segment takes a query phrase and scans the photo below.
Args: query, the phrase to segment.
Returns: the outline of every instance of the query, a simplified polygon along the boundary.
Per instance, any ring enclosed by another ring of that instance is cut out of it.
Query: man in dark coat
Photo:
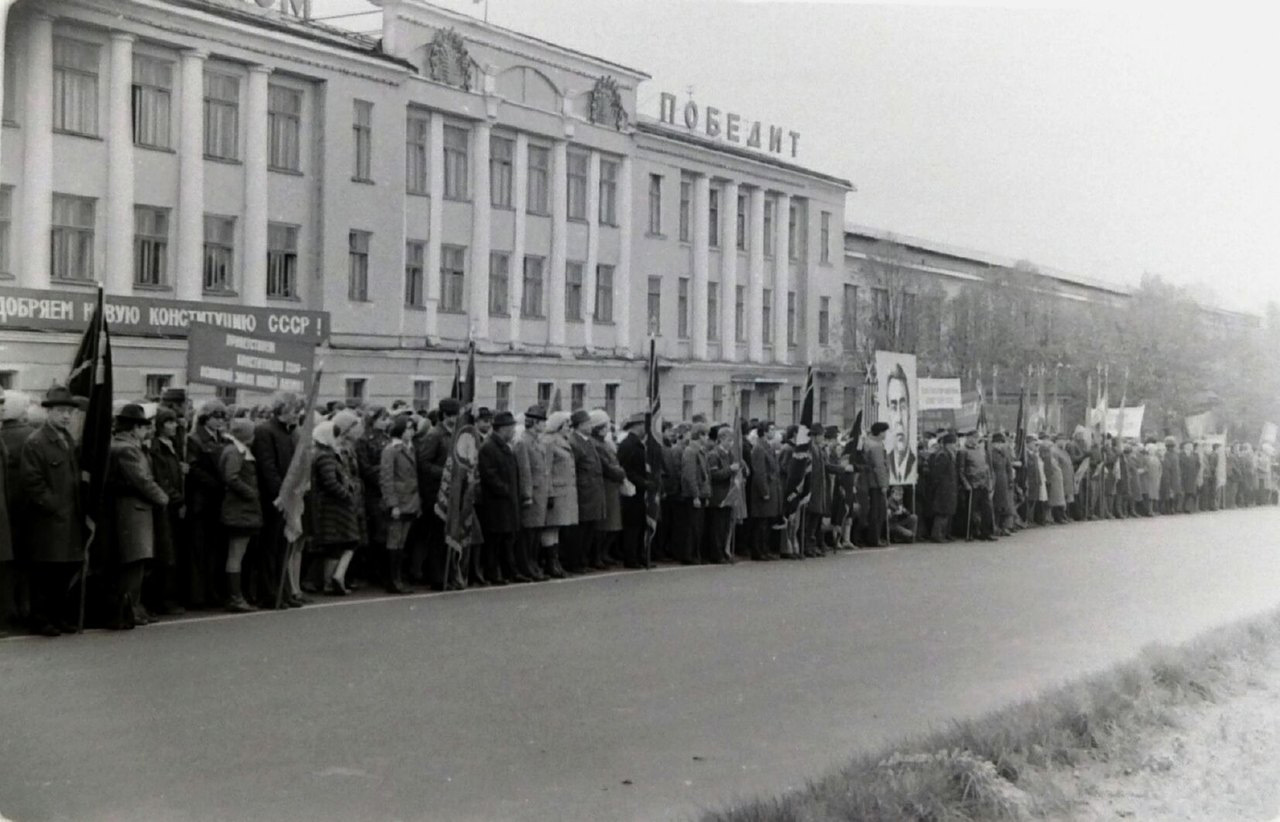
[[[705,526],[705,512],[711,496],[710,478],[708,472],[706,437],[707,428],[705,423],[695,422],[691,430],[690,439],[683,452],[681,464],[682,538],[678,538],[678,558],[681,564],[691,565],[699,562]]]
[[[568,570],[580,573],[593,556],[593,544],[598,523],[604,520],[606,516],[603,469],[595,443],[590,435],[591,423],[590,414],[584,408],[573,412],[570,421],[572,430],[568,436],[569,444],[574,458],[576,487],[578,496],[578,524],[566,529],[562,536],[562,561]]]
[[[770,422],[760,423],[757,429],[758,436],[757,441],[751,452],[751,467],[748,500],[751,527],[753,534],[751,541],[752,560],[762,561],[780,558],[780,554],[774,550],[773,525],[782,512],[782,484],[777,452],[780,439],[776,426]]]
[[[1182,453],[1179,459],[1182,483],[1181,492],[1181,513],[1195,513],[1198,509],[1198,482],[1200,470],[1200,460],[1194,449],[1195,445],[1192,441],[1187,441],[1182,444]]]
[[[1163,468],[1161,478],[1161,497],[1162,513],[1173,514],[1179,512],[1182,490],[1182,484],[1181,461],[1176,442],[1172,437],[1167,437],[1165,441],[1166,451],[1163,458]]]
[[[116,431],[110,445],[106,485],[111,523],[110,533],[114,556],[115,592],[107,616],[109,627],[116,629],[133,628],[135,624],[145,625],[152,621],[141,601],[142,585],[145,566],[154,557],[155,516],[157,510],[163,511],[168,505],[168,497],[155,480],[142,445],[151,427],[141,406],[131,403],[122,407],[115,420]]]
[[[812,425],[810,429],[809,449],[811,458],[810,465],[809,497],[804,520],[805,532],[802,536],[801,556],[806,557],[820,557],[826,552],[823,542],[823,520],[828,518],[831,510],[831,480],[832,467],[829,461],[829,452],[825,440],[825,428],[819,425]]]
[[[520,499],[518,462],[511,444],[515,431],[515,418],[509,411],[500,411],[494,417],[493,430],[480,447],[478,458],[479,492],[477,511],[483,532],[487,564],[485,575],[490,584],[505,585],[508,581],[525,582],[532,581],[516,567],[514,545],[520,526]]]
[[[225,570],[227,541],[221,521],[221,512],[224,490],[220,464],[222,452],[228,442],[226,438],[227,410],[219,400],[209,400],[202,405],[197,415],[195,430],[187,437],[185,450],[188,469],[186,485],[187,514],[186,521],[190,560],[189,605],[193,607],[218,606],[225,602]]]
[[[996,539],[994,532],[994,514],[990,492],[991,486],[991,471],[986,449],[980,442],[976,430],[967,431],[965,448],[959,451],[956,460],[958,477],[964,496],[960,503],[965,508],[961,512],[962,522],[967,539],[971,538],[992,541]]]
[[[177,451],[177,444],[181,439],[178,417],[169,408],[160,407],[153,420],[154,430],[148,449],[153,476],[168,498],[168,505],[155,511],[154,556],[145,580],[144,601],[149,612],[164,615],[181,615],[185,610],[178,604],[181,599],[178,571],[179,567],[186,568],[187,543],[180,538],[185,500],[185,467]]]
[[[890,481],[887,456],[884,444],[884,436],[889,427],[886,422],[877,422],[872,424],[869,435],[864,446],[864,453],[867,469],[866,476],[869,493],[868,529],[867,540],[868,545],[881,547],[888,546],[888,537],[886,529],[887,517],[887,495],[889,491]]]
[[[55,385],[49,389],[42,404],[47,410],[46,423],[30,435],[23,445],[19,463],[19,484],[23,487],[26,509],[22,536],[23,555],[30,564],[31,604],[32,630],[47,637],[76,631],[69,618],[68,595],[71,583],[84,558],[83,518],[80,494],[81,479],[76,447],[69,428],[75,408],[85,408],[88,402],[73,395],[64,387]]]
[[[947,432],[940,438],[940,446],[930,459],[928,464],[929,482],[929,515],[931,519],[930,540],[936,543],[951,542],[952,522],[955,515],[959,496],[959,485],[955,457],[958,447],[958,439],[954,433]]]
[[[274,506],[295,451],[294,429],[302,409],[296,396],[285,393],[274,398],[271,405],[271,417],[256,426],[251,450],[255,458],[264,523],[258,539],[255,560],[252,565],[254,582],[250,587],[256,605],[265,608],[288,608],[293,601],[305,602],[301,592],[291,585],[276,601],[281,591],[280,581],[283,574],[292,584],[297,581],[293,567],[296,562],[300,570],[301,552],[290,546],[284,535],[284,517]]]
[[[455,398],[444,398],[438,405],[440,424],[424,428],[415,435],[414,446],[422,513],[411,528],[410,543],[410,581],[415,584],[429,583],[434,590],[445,590],[445,565],[448,554],[444,537],[444,521],[436,514],[436,504],[450,447],[456,430],[461,404]]]
[[[740,466],[735,460],[730,447],[733,437],[732,427],[720,425],[713,429],[712,440],[715,444],[707,451],[707,468],[710,485],[709,505],[705,513],[706,536],[703,548],[703,560],[710,563],[719,563],[731,558],[728,546],[732,524],[733,510],[725,504]]]
[[[647,528],[646,499],[651,491],[661,491],[661,456],[655,466],[657,470],[650,476],[646,459],[646,444],[644,435],[645,415],[642,411],[629,417],[624,426],[626,434],[617,450],[618,459],[627,479],[635,489],[635,494],[621,499],[622,535],[622,556],[624,566],[630,568],[651,567],[651,558],[645,550],[645,536]]]
[[[684,424],[677,426],[665,421],[663,429],[662,464],[662,497],[659,536],[655,550],[655,559],[666,560],[676,560],[678,555],[677,543],[681,538],[677,530],[679,520],[678,513],[681,507],[681,472],[684,442]]]

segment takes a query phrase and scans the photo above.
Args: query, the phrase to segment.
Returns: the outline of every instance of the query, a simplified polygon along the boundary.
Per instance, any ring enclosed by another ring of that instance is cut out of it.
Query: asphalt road
[[[0,814],[12,819],[227,820],[554,820],[687,819],[728,799],[798,786],[857,751],[992,708],[1130,656],[1152,641],[1181,641],[1213,626],[1280,606],[1280,508],[1036,530],[993,544],[922,545],[801,562],[665,569],[464,593],[335,603],[298,610],[164,623],[126,633],[0,640]]]

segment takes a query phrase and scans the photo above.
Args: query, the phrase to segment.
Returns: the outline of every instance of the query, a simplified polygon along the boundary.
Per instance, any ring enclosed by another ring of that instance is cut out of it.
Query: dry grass
[[[703,822],[826,822],[830,820],[948,822],[952,820],[1020,820],[1066,813],[1074,802],[1069,776],[1072,766],[1090,760],[1104,761],[1133,754],[1134,741],[1145,731],[1176,726],[1178,709],[1213,701],[1250,682],[1256,668],[1280,648],[1280,610],[1261,617],[1217,629],[1177,648],[1151,646],[1130,662],[1055,689],[1036,698],[857,759],[797,791],[706,814]]]

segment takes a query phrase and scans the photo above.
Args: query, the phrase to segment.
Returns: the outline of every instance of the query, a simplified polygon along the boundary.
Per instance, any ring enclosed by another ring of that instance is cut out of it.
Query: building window
[[[826,425],[828,414],[828,392],[829,390],[827,386],[819,386],[817,390],[818,394],[818,424]]]
[[[583,266],[582,262],[568,261],[566,265],[566,283],[565,302],[566,320],[573,321],[582,321]]]
[[[94,247],[95,199],[58,194],[54,194],[52,200],[52,264],[51,277],[56,280],[88,281],[94,279]]]
[[[167,284],[167,272],[169,217],[169,210],[135,205],[135,247],[134,252],[135,284],[146,286],[163,286]]]
[[[428,143],[430,127],[428,116],[411,111],[407,116],[406,123],[406,191],[413,194],[429,194],[428,163]]]
[[[789,259],[796,262],[802,258],[801,247],[801,235],[799,223],[799,205],[794,200],[790,203],[788,219],[788,245]]]
[[[204,263],[203,288],[206,293],[227,293],[233,289],[235,221],[233,217],[204,215]]]
[[[739,250],[747,250],[747,220],[748,198],[746,194],[740,193],[737,198],[736,217],[736,248]]]
[[[368,301],[368,275],[370,232],[357,230],[351,230],[349,234],[349,283],[348,296],[351,301]]]
[[[549,210],[549,183],[550,151],[545,147],[530,145],[528,152],[528,177],[527,210],[531,213],[545,215]]]
[[[617,417],[617,402],[619,387],[618,383],[605,383],[605,390],[604,409],[611,419],[616,421]]]
[[[647,305],[647,314],[649,333],[654,336],[658,336],[661,332],[661,297],[662,277],[650,276],[648,280]]]
[[[225,405],[235,405],[237,402],[238,394],[237,389],[233,387],[217,386],[215,389],[215,397]]]
[[[300,133],[302,93],[295,89],[273,85],[269,87],[268,104],[269,168],[295,172],[300,171]]]
[[[569,152],[567,162],[567,206],[569,219],[586,220],[586,201],[589,159],[587,153]]]
[[[842,324],[843,347],[846,352],[852,352],[856,350],[857,336],[857,318],[858,286],[854,284],[845,284],[843,288],[843,299]]]
[[[239,79],[233,76],[207,72],[204,75],[204,152],[207,157],[228,160],[238,160]]]
[[[345,398],[349,400],[363,401],[366,396],[367,378],[345,378]]]
[[[762,304],[761,308],[762,316],[762,343],[767,345],[772,343],[772,336],[773,332],[772,323],[772,289],[762,289]]]
[[[365,182],[371,181],[372,119],[373,103],[355,99],[353,106],[354,160],[353,179]]]
[[[693,416],[694,400],[694,385],[682,385],[682,419],[686,421],[690,420]]]
[[[538,382],[536,392],[537,404],[541,406],[543,410],[549,412],[552,401],[554,388],[554,384],[550,382]]]
[[[662,176],[657,174],[650,174],[648,200],[649,212],[648,233],[655,235],[662,235]]]
[[[787,342],[788,346],[796,346],[797,318],[797,296],[795,291],[789,291],[787,294],[787,313],[786,317],[787,327]]]
[[[797,424],[800,422],[801,408],[801,387],[797,386],[793,386],[791,400],[791,418],[792,424]]]
[[[720,191],[716,188],[709,189],[708,208],[709,230],[709,246],[717,249],[720,245]]]
[[[586,401],[586,383],[572,383],[570,392],[571,396],[571,411],[576,411],[584,408]]]
[[[686,340],[689,336],[689,290],[690,280],[686,277],[680,277],[678,284],[678,337]]]
[[[405,283],[405,305],[411,307],[420,308],[425,306],[425,263],[426,243],[419,241],[407,241],[406,246]]]
[[[511,395],[512,383],[509,381],[495,381],[495,412],[509,411],[511,404]]]
[[[712,420],[717,421],[722,419],[724,407],[724,386],[715,384],[712,388]]]
[[[594,318],[596,322],[609,323],[613,321],[613,293],[614,265],[598,264],[597,268]]]
[[[689,242],[691,237],[691,223],[690,218],[691,214],[692,182],[688,180],[682,179],[680,185],[679,226],[679,241],[684,242]]]
[[[0,274],[11,274],[11,253],[12,215],[12,204],[13,186],[0,186]]]
[[[773,421],[777,420],[777,389],[770,389],[765,392],[766,406],[766,419]]]
[[[767,257],[772,257],[773,253],[775,239],[774,234],[774,221],[775,201],[767,198],[764,204],[764,210],[763,217],[764,221],[763,234],[763,254]]]
[[[413,395],[412,404],[415,411],[420,414],[426,414],[432,407],[432,381],[427,379],[413,379]]]
[[[740,285],[735,287],[735,321],[734,338],[735,342],[745,342],[745,286]]]
[[[502,316],[509,316],[509,255],[502,252],[490,252],[489,311],[491,315]]]
[[[616,161],[608,160],[601,160],[600,165],[599,196],[599,213],[598,217],[601,224],[613,226],[617,226],[617,197],[619,165]]]
[[[523,262],[522,280],[523,286],[521,311],[522,317],[535,318],[544,318],[543,284],[544,280],[544,258],[536,256],[525,256]]]
[[[707,285],[707,336],[709,340],[719,340],[719,329],[719,283],[710,281]]]
[[[279,223],[268,223],[267,297],[293,299],[298,297],[297,269],[298,265],[298,227]]]
[[[491,203],[494,207],[513,208],[512,176],[514,149],[514,142],[508,138],[490,136],[490,175]]]
[[[739,405],[741,419],[747,420],[751,418],[752,396],[753,393],[751,389],[742,389],[739,393],[738,401]]]
[[[147,374],[145,377],[145,398],[150,401],[154,402],[159,401],[166,390],[171,387],[174,377],[170,374]]]
[[[890,296],[887,288],[872,287],[873,310],[876,323],[882,326],[887,324],[890,320],[891,315],[890,304]]]
[[[133,77],[131,93],[132,123],[132,140],[137,145],[167,149],[171,147],[170,127],[171,119],[172,63],[141,55],[133,55]]]
[[[831,239],[831,212],[823,211],[820,216],[820,263],[831,263],[830,247]]]
[[[465,266],[466,248],[458,246],[441,246],[441,306],[442,310],[459,312],[463,310],[463,305],[465,282]]]
[[[98,90],[99,46],[63,37],[55,37],[53,43],[53,130],[93,136],[98,135]]]
[[[468,196],[468,172],[469,134],[467,129],[454,126],[445,126],[443,130],[444,152],[444,198],[464,201]]]
[[[830,298],[825,296],[819,298],[818,327],[818,341],[820,345],[830,345]]]

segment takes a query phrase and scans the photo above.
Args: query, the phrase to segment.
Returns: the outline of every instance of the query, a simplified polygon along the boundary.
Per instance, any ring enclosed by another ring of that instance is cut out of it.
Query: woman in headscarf
[[[355,552],[363,540],[362,518],[363,500],[352,444],[360,435],[360,420],[353,412],[343,410],[335,414],[333,419],[317,425],[313,434],[315,449],[313,468],[313,501],[315,505],[315,544],[325,555],[324,572],[327,594],[346,595],[349,591],[346,582],[346,573]]]
[[[560,562],[559,536],[562,528],[578,525],[577,488],[574,457],[567,438],[570,413],[558,410],[549,416],[543,438],[550,476],[545,527],[541,533],[541,540],[544,547],[544,571],[553,578],[564,578],[566,573]]]

